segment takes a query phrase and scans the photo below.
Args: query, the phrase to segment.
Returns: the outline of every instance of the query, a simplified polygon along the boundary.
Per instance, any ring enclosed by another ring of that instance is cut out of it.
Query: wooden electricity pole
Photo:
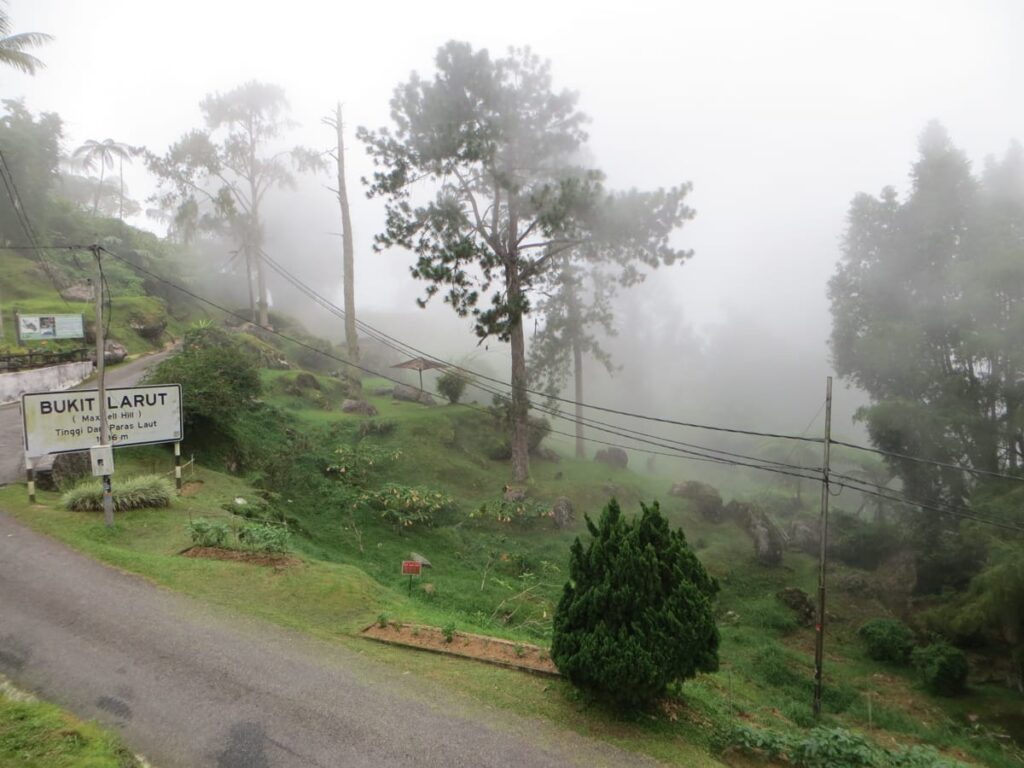
[[[97,272],[94,286],[95,308],[95,324],[97,380],[100,426],[100,445],[110,446],[107,413],[105,378],[105,337],[103,321],[103,287],[104,283],[101,260],[101,248],[97,245],[92,245],[89,250],[93,253],[96,262]],[[112,527],[114,523],[111,477],[109,473],[102,475],[104,520],[107,527]]]
[[[826,618],[826,576],[827,542],[829,502],[831,421],[832,397],[832,376],[827,377],[826,396],[822,487],[821,502],[818,583],[818,612],[816,630],[813,712],[816,717],[821,714],[824,637]]]

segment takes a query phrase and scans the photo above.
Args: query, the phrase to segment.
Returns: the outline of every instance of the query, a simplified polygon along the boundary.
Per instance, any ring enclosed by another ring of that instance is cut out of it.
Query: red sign
[[[421,563],[417,561],[402,561],[402,575],[420,575],[421,571]]]

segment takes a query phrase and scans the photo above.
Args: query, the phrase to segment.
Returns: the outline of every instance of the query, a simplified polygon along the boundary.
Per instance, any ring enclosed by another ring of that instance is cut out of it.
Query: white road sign
[[[22,403],[26,454],[33,457],[56,453],[86,450],[100,443],[99,397],[97,390],[74,390],[61,392],[23,394]],[[123,388],[107,388],[106,393],[110,444],[116,447],[181,441],[182,433],[181,387],[177,384]]]

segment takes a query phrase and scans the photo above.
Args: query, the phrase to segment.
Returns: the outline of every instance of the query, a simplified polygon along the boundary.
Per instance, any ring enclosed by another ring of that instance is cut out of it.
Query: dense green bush
[[[880,618],[870,620],[863,625],[857,633],[864,643],[869,657],[877,661],[905,664],[909,660],[914,644],[914,635],[911,629],[902,622],[894,619],[884,619]]]
[[[238,530],[238,539],[241,546],[246,549],[253,552],[278,553],[288,552],[290,545],[290,534],[286,526],[263,522],[247,522]]]
[[[436,385],[437,392],[447,399],[451,405],[459,402],[469,382],[466,376],[458,370],[451,369],[444,372],[438,379]]]
[[[181,352],[161,362],[147,378],[147,383],[176,383],[182,386],[183,416],[186,425],[194,427],[204,425],[223,429],[230,426],[253,399],[259,395],[261,388],[256,359],[240,347],[227,332],[210,325],[204,324],[192,328],[184,335]]]
[[[938,641],[927,646],[915,649],[912,654],[913,665],[917,668],[925,685],[931,692],[944,696],[955,696],[965,692],[968,673],[968,666],[965,654],[953,646],[943,641]]]
[[[831,525],[830,552],[839,560],[848,565],[873,571],[884,561],[899,550],[902,545],[902,534],[893,524],[877,522],[869,522],[850,514],[840,513],[834,516],[834,521]]]
[[[476,510],[468,514],[470,518],[485,520],[493,520],[500,523],[509,524],[528,525],[537,521],[554,517],[551,507],[535,500],[529,499],[523,499],[519,501],[512,501],[504,499],[496,499],[484,503]]]
[[[139,509],[168,507],[174,494],[174,488],[168,480],[158,475],[143,475],[125,479],[115,478],[112,483],[112,498],[114,511],[119,512]],[[95,480],[89,480],[67,491],[61,498],[61,505],[66,509],[72,511],[103,511],[103,486]]]
[[[186,524],[186,529],[194,545],[202,547],[222,547],[226,545],[229,533],[229,527],[224,522],[211,521],[205,518],[197,518]]]
[[[552,659],[573,684],[625,708],[640,708],[663,694],[670,682],[686,680],[701,671],[717,670],[719,637],[714,621],[712,602],[719,588],[690,549],[681,530],[671,531],[657,504],[641,505],[642,516],[631,521],[623,519],[618,503],[613,498],[604,509],[597,526],[587,517],[587,525],[592,538],[585,549],[578,537],[570,550],[570,577],[553,619]]]
[[[933,749],[919,746],[889,749],[877,745],[860,735],[841,728],[817,727],[805,733],[786,733],[741,725],[736,728],[732,741],[735,747],[746,753],[761,756],[773,761],[783,761],[798,768],[931,768],[966,768],[963,763],[945,758]]]

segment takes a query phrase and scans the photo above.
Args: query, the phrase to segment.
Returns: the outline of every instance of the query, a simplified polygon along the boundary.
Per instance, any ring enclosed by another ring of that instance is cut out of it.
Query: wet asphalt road
[[[539,721],[494,711],[337,644],[319,641],[254,620],[224,616],[203,605],[82,556],[0,513],[0,672],[17,684],[86,718],[95,719],[120,731],[129,746],[161,768],[314,768],[464,767],[649,766],[655,763]]]

